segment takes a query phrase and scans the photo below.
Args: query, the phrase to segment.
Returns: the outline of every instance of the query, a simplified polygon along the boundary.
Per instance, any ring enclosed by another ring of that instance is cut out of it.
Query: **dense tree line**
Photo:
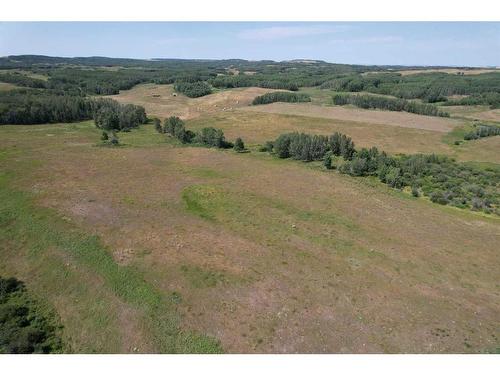
[[[462,163],[458,163],[448,157],[435,155],[411,155],[391,156],[376,148],[356,150],[351,139],[345,135],[337,133],[329,137],[325,136],[294,133],[280,135],[274,142],[268,142],[260,150],[274,153],[278,157],[307,161],[322,160],[326,169],[337,169],[342,173],[354,176],[376,176],[382,182],[394,188],[401,189],[408,187],[414,196],[426,195],[432,202],[451,205],[461,208],[467,208],[500,215],[500,195],[499,191],[500,181],[500,171],[493,169],[485,170]]]
[[[286,72],[292,72],[298,75],[305,73],[310,76],[329,74],[335,74],[370,71],[378,71],[388,67],[339,64],[329,63],[317,60],[304,62],[298,61],[284,61],[278,62],[270,60],[253,61],[238,59],[215,60],[165,59],[147,59],[149,60],[102,57],[77,57],[71,58],[34,55],[18,55],[12,56],[0,57],[0,68],[5,69],[17,69],[21,68],[40,69],[48,69],[61,66],[79,66],[95,68],[110,67],[124,67],[129,68],[160,69],[175,72],[183,71],[207,73],[205,72],[224,74],[229,67],[242,71],[253,71],[259,74],[274,74]]]
[[[489,93],[500,93],[500,73],[486,73],[466,76],[443,73],[423,73],[404,76],[398,73],[378,73],[365,75],[357,74],[353,74],[336,78],[332,80],[324,82],[321,87],[327,89],[332,89],[336,91],[341,91],[356,92],[365,91],[378,94],[390,95],[405,99],[421,99],[426,102],[432,103],[446,101],[448,96],[457,95],[465,95]]]
[[[229,76],[219,76],[210,80],[209,83],[213,86],[219,88],[227,88],[250,87],[256,87],[288,90],[293,91],[297,91],[299,86],[288,77],[279,78],[274,76],[268,77],[269,76],[264,77],[253,75],[231,75]]]
[[[475,129],[469,132],[464,135],[464,140],[473,140],[485,137],[495,136],[500,135],[500,128],[499,126],[480,124],[482,125],[475,125]]]
[[[449,113],[440,110],[435,106],[431,104],[424,104],[409,100],[386,97],[376,95],[336,94],[333,97],[333,103],[336,105],[342,105],[351,104],[364,109],[380,109],[392,111],[403,111],[417,114],[433,116],[449,117]]]
[[[398,73],[388,71],[389,67],[394,70],[402,68],[397,66],[372,66],[333,64],[320,61],[250,61],[234,59],[230,60],[198,60],[166,59],[144,60],[107,58],[103,57],[71,58],[25,55],[0,58],[0,66],[4,69],[24,69],[48,75],[47,88],[62,90],[66,92],[94,94],[116,94],[119,90],[128,89],[139,83],[151,82],[158,83],[191,82],[185,77],[196,77],[196,81],[203,81],[219,88],[248,87],[252,86],[296,91],[299,87],[316,86],[342,91],[356,92],[365,91],[408,99],[418,98],[428,102],[440,102],[446,100],[446,96],[479,94],[489,92],[500,93],[500,73],[486,73],[474,75],[458,75],[442,73],[422,73],[403,76]],[[374,75],[369,72],[379,72]]]
[[[21,73],[16,72],[14,73],[6,73],[0,74],[0,82],[10,83],[19,86],[35,88],[47,88],[46,81],[38,79],[33,78]]]
[[[274,92],[263,94],[265,95],[258,96],[253,100],[252,104],[255,105],[263,104],[267,104],[275,102],[289,102],[293,103],[302,102],[310,102],[311,100],[310,95],[302,93],[286,92],[278,91],[280,92]]]
[[[37,124],[48,123],[71,122],[91,119],[93,115],[93,108],[91,100],[83,97],[73,96],[56,95],[47,93],[40,93],[32,91],[19,91],[4,92],[0,92],[0,124]]]
[[[182,93],[187,96],[191,98],[195,98],[207,95],[212,93],[212,89],[210,85],[203,81],[192,82],[180,81],[175,83],[174,89],[177,91]]]
[[[62,351],[62,344],[59,334],[58,328],[54,322],[54,316],[50,312],[46,311],[33,299],[29,295],[23,283],[15,278],[4,278],[0,276],[0,354],[58,353]]]
[[[500,92],[488,92],[484,93],[478,94],[473,94],[464,98],[448,100],[448,101],[441,104],[446,106],[465,105],[489,105],[491,109],[495,109],[500,108]]]
[[[85,97],[66,95],[57,95],[44,91],[20,90],[0,92],[0,124],[34,124],[72,122],[93,119],[102,107],[109,107],[119,120],[119,130],[129,129],[146,122],[146,115],[143,107],[132,105],[121,105],[115,101],[110,99],[93,99]]]

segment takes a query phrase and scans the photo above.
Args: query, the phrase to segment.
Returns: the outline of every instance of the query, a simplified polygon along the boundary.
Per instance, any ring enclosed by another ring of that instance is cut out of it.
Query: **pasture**
[[[13,110],[3,105],[4,118],[23,119],[28,98],[41,107],[37,125],[0,125],[0,274],[20,278],[34,295],[55,310],[63,328],[64,351],[72,353],[481,353],[498,350],[500,335],[500,291],[498,282],[500,219],[495,213],[437,204],[427,196],[414,196],[410,185],[396,190],[373,176],[355,177],[325,168],[321,160],[306,162],[281,158],[258,149],[283,133],[300,132],[316,135],[344,134],[353,139],[356,149],[376,147],[390,154],[442,154],[492,172],[500,166],[500,136],[465,141],[464,136],[479,120],[499,126],[498,110],[482,105],[441,107],[452,114],[450,118],[331,105],[332,90],[311,86],[310,64],[275,66],[260,62],[231,66],[201,61],[194,67],[168,61],[147,61],[148,71],[129,67],[72,65],[70,70],[57,67],[46,78],[47,86],[11,97]],[[243,138],[247,150],[208,148],[199,143],[188,143],[163,132],[162,122],[153,124],[154,116],[162,120],[178,115],[193,135],[210,126],[222,130],[227,141]],[[312,103],[276,103],[251,106],[253,98],[285,87],[310,95]],[[74,123],[45,124],[49,115],[71,108],[68,98],[79,99],[76,107],[89,107]],[[173,89],[176,78],[187,84],[205,82],[214,93],[191,99]],[[150,119],[136,120],[134,106],[104,105],[103,96],[124,104],[142,105]],[[336,85],[340,68],[325,65],[322,79]],[[368,77],[362,69],[345,67],[349,81]],[[289,68],[299,87],[277,71]],[[425,102],[429,96],[409,92],[412,100]],[[9,83],[0,83],[0,92],[17,88]],[[42,78],[39,73],[18,69],[33,78]],[[54,90],[66,90],[74,96],[57,95]],[[45,93],[53,95],[50,101],[39,100]],[[485,93],[491,82],[481,80]],[[364,89],[376,90],[366,79]],[[108,139],[117,133],[116,147]],[[192,82],[186,72],[197,73]],[[486,72],[466,69],[465,74]],[[478,195],[481,187],[470,186]]]
[[[393,190],[374,181],[325,172],[312,164],[290,163],[256,152],[245,154],[194,147],[183,147],[148,126],[121,135],[122,148],[96,147],[98,132],[89,121],[84,123],[26,127],[4,126],[0,130],[4,144],[1,162],[3,197],[17,197],[11,210],[21,210],[22,215],[3,209],[3,218],[12,217],[2,229],[2,269],[29,280],[28,285],[57,307],[74,352],[155,352],[173,348],[183,351],[216,351],[219,342],[224,351],[249,353],[338,352],[473,352],[493,349],[497,344],[500,306],[497,287],[499,219],[434,204]],[[267,127],[276,124],[293,131],[303,117],[256,114],[258,120],[270,115]],[[104,265],[86,258],[89,247],[105,259]],[[242,135],[246,121],[227,119]],[[14,242],[13,233],[24,232],[24,242]],[[68,247],[66,236],[82,241]],[[124,285],[116,285],[117,275],[122,275]],[[29,219],[31,229],[27,231],[22,222]],[[42,247],[38,241],[41,234],[47,238]],[[223,118],[214,119],[224,128]]]

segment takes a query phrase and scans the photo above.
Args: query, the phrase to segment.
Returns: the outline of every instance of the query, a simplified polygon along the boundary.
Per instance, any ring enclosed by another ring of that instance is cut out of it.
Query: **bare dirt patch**
[[[349,108],[337,106],[328,107],[309,104],[271,103],[273,104],[247,107],[241,110],[259,112],[284,114],[331,119],[345,121],[351,121],[367,123],[387,125],[401,127],[427,130],[444,133],[451,130],[462,122],[458,120],[428,116],[425,116],[402,112],[396,112],[360,109],[356,108]]]

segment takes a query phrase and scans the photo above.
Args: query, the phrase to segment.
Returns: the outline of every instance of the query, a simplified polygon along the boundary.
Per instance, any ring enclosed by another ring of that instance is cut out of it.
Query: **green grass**
[[[270,198],[244,191],[233,192],[218,185],[192,185],[185,188],[181,194],[187,211],[204,219],[218,223],[225,227],[235,231],[246,237],[252,232],[251,239],[278,248],[289,247],[290,237],[303,237],[315,244],[328,247],[335,245],[336,250],[341,252],[353,250],[353,244],[348,235],[344,238],[338,235],[340,232],[353,234],[358,232],[358,228],[353,222],[335,213],[326,201],[324,210],[305,210],[278,198]],[[332,231],[333,227],[338,229]]]
[[[445,144],[456,147],[455,142],[457,141],[461,142],[464,141],[464,136],[474,128],[469,124],[465,126],[463,126],[455,127],[453,130],[443,135],[442,140]]]
[[[219,284],[227,282],[227,276],[222,272],[202,269],[202,268],[198,266],[186,265],[181,266],[181,270],[184,276],[190,283],[194,288],[208,288],[217,286]]]
[[[0,257],[5,260],[13,256],[23,256],[21,252],[26,251],[26,262],[38,274],[39,280],[45,280],[36,289],[41,295],[54,297],[59,294],[70,293],[79,298],[88,299],[82,307],[82,319],[80,329],[95,330],[96,345],[91,344],[74,349],[86,352],[114,352],[120,344],[113,337],[117,329],[111,313],[106,307],[105,295],[92,296],[91,286],[77,284],[82,281],[63,259],[70,259],[75,262],[78,270],[88,270],[96,279],[101,279],[106,289],[116,297],[140,311],[145,325],[158,351],[164,353],[218,353],[222,350],[218,342],[212,338],[192,332],[185,332],[179,329],[180,319],[171,296],[166,296],[144,281],[143,276],[132,267],[118,265],[98,237],[83,233],[57,215],[54,211],[36,206],[28,194],[11,188],[10,183],[14,177],[13,173],[3,172],[0,176],[0,243],[13,245],[2,246]],[[105,326],[107,331],[103,337],[98,330]],[[71,345],[72,337],[66,337],[66,341]],[[72,290],[65,290],[69,286]]]

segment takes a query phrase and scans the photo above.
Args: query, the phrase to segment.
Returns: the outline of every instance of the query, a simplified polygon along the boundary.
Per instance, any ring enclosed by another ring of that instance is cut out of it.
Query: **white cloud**
[[[330,34],[346,30],[350,27],[346,25],[330,26],[315,25],[309,26],[278,26],[250,29],[244,30],[237,35],[239,38],[247,40],[270,40],[283,39],[293,37]]]

